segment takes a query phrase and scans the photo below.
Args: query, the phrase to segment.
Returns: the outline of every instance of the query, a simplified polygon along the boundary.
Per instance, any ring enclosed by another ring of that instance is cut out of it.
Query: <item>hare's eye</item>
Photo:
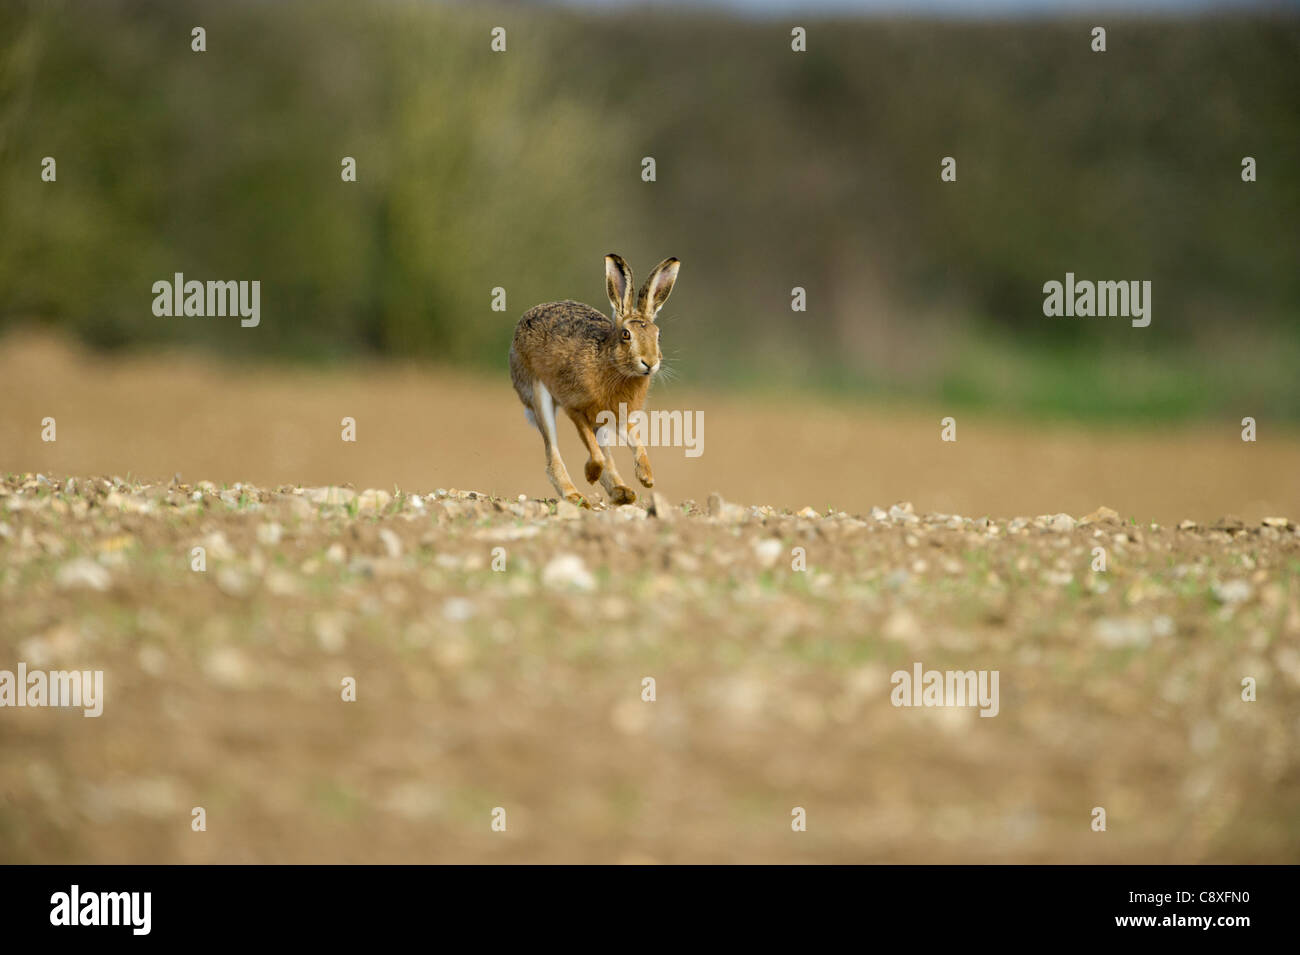
[[[624,329],[621,336],[623,341],[629,341],[633,338],[629,329]]]

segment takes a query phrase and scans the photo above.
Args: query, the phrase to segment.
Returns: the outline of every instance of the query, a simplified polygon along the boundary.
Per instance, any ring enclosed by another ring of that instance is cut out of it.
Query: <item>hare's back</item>
[[[546,340],[598,344],[607,337],[612,326],[611,318],[587,304],[573,301],[562,301],[535,306],[522,316],[516,330],[516,340],[524,338],[541,342]]]

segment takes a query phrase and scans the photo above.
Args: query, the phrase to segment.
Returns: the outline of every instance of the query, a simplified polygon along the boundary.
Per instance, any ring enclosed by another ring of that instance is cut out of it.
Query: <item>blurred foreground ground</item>
[[[792,513],[727,504],[594,509],[449,492],[193,486],[27,475],[0,484],[0,667],[104,670],[104,715],[34,708],[0,710],[0,862],[1295,862],[1300,844],[1300,534],[1294,524],[1159,527],[1111,518],[986,521],[892,510],[863,515]],[[892,707],[890,674],[919,662],[927,669],[998,670],[1000,711]],[[1107,832],[1091,832],[1094,806],[1107,810]],[[792,808],[807,811],[807,832],[791,832]],[[193,807],[206,809],[207,831],[190,831]],[[1242,678],[1256,680],[1258,702],[1241,700]],[[1096,546],[1109,554],[1106,573],[1091,571]],[[206,570],[190,569],[193,547],[206,548]],[[340,700],[344,678],[356,679],[356,702]],[[494,808],[506,809],[506,832],[490,830]],[[656,679],[656,701],[641,700],[643,678]],[[805,549],[807,571],[792,570],[793,547]]]
[[[426,367],[373,366],[342,372],[238,368],[184,355],[95,359],[50,338],[7,338],[0,350],[0,576],[0,668],[104,669],[105,715],[46,709],[0,709],[0,862],[646,861],[1295,861],[1300,846],[1300,618],[1299,441],[1261,421],[1259,444],[1242,444],[1235,421],[1162,434],[959,419],[957,444],[939,442],[940,414],[657,387],[652,406],[705,411],[704,455],[652,449],[662,507],[580,510],[548,503],[539,438],[527,428],[509,384]],[[1000,712],[892,707],[890,674],[919,662],[926,668],[999,670]],[[579,475],[584,457],[562,422],[569,469]],[[341,417],[357,418],[358,443],[340,441]],[[1119,516],[1075,525],[1079,519],[1104,502]],[[790,832],[792,807],[808,810],[808,832]],[[208,832],[190,831],[192,807],[208,810]],[[1089,830],[1093,807],[1107,809],[1108,832]],[[339,700],[343,677],[357,678],[357,702]],[[491,832],[490,812],[507,809],[507,833]],[[207,548],[207,571],[189,569],[194,546]],[[39,440],[45,416],[57,419],[57,442]],[[1258,702],[1241,701],[1242,678],[1256,679]],[[657,679],[657,702],[640,700],[645,676]],[[805,548],[807,572],[792,570],[793,547]],[[1094,547],[1106,549],[1107,571],[1093,573]]]
[[[0,472],[89,473],[223,483],[353,484],[359,488],[468,488],[499,495],[551,496],[539,435],[526,424],[502,357],[501,375],[491,379],[447,369],[397,364],[360,365],[346,372],[225,364],[186,353],[104,359],[50,338],[12,335],[0,341]],[[1063,512],[1083,514],[1104,503],[1140,521],[1214,520],[1227,514],[1255,522],[1267,516],[1300,514],[1300,433],[1261,416],[1256,444],[1240,441],[1240,418],[1162,429],[1084,428],[1060,423],[1009,421],[936,407],[924,409],[693,389],[669,381],[652,387],[650,408],[703,412],[703,455],[689,459],[681,448],[650,449],[658,488],[674,501],[705,500],[713,490],[739,502],[857,512],[907,499],[919,510],[994,517]],[[584,454],[569,422],[558,423],[567,465],[580,484]],[[957,442],[940,441],[940,419],[952,413],[957,419]],[[342,442],[340,421],[346,416],[357,419],[357,443]],[[45,416],[57,421],[57,442],[40,440]],[[619,450],[619,468],[631,480],[631,452]]]

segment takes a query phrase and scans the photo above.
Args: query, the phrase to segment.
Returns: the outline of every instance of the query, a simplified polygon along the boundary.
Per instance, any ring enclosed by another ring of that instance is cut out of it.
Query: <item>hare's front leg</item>
[[[616,470],[613,451],[610,444],[602,443],[601,448],[606,458],[606,466],[601,476],[601,481],[612,503],[616,505],[631,504],[635,502],[637,497],[636,492],[630,488]]]
[[[635,472],[639,482],[648,489],[654,486],[654,479],[646,449],[641,440],[638,428],[634,432],[635,450]]]
[[[586,466],[586,476],[590,484],[600,480],[612,503],[617,505],[634,503],[636,495],[624,482],[616,471],[613,454],[609,445],[600,443],[590,420],[584,415],[578,412],[570,410],[568,412],[588,450],[590,456]]]
[[[547,471],[549,479],[562,499],[579,506],[590,506],[586,499],[572,483],[559,451],[555,425],[555,401],[540,380],[534,383],[533,394],[533,408],[538,428],[542,435],[547,457]]]
[[[585,466],[585,475],[588,483],[595,483],[601,476],[606,464],[605,458],[590,424],[583,413],[574,409],[566,408],[566,412],[574,424],[589,453],[589,458]]]
[[[631,411],[640,413],[640,421],[630,421],[624,432],[624,440],[633,446],[635,459],[635,473],[640,483],[647,488],[654,487],[654,479],[644,441],[645,437],[644,431],[649,414],[643,411],[642,401],[632,402]]]

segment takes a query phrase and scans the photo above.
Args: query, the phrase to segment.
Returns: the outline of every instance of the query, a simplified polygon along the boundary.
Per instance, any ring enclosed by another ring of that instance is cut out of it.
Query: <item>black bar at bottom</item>
[[[195,941],[215,944],[284,938],[299,946],[316,942],[332,946],[402,934],[436,943],[458,937],[497,942],[515,932],[533,943],[585,941],[660,944],[724,933],[731,944],[750,934],[769,943],[787,931],[804,942],[846,935],[863,941],[892,936],[977,943],[1062,936],[1224,944],[1276,936],[1289,926],[1296,871],[1292,866],[1025,866],[736,867],[727,872],[621,867],[598,876],[579,867],[540,872],[527,867],[169,866],[13,866],[0,870],[5,883],[0,902],[5,941],[111,941],[127,945]]]

